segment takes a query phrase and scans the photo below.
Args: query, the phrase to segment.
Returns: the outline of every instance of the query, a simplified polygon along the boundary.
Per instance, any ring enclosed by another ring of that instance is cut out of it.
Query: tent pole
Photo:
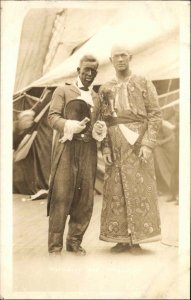
[[[13,102],[15,102],[22,98],[23,96],[24,98],[24,94],[21,94],[21,95],[14,99]]]

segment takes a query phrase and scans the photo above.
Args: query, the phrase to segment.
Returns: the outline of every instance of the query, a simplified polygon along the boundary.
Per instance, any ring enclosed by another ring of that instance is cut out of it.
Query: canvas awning
[[[152,80],[157,80],[175,78],[179,78],[179,15],[177,3],[163,2],[136,2],[130,1],[126,7],[120,6],[116,11],[115,17],[112,17],[111,22],[101,29],[81,47],[58,66],[51,70],[39,79],[35,81],[19,92],[31,87],[37,86],[54,86],[61,85],[68,81],[72,81],[76,75],[76,69],[79,63],[80,58],[85,54],[90,53],[96,56],[100,63],[98,75],[93,84],[100,84],[111,79],[114,75],[114,71],[109,60],[110,52],[112,45],[116,42],[123,42],[128,43],[128,46],[133,55],[133,59],[131,63],[132,71],[138,74],[143,75]]]

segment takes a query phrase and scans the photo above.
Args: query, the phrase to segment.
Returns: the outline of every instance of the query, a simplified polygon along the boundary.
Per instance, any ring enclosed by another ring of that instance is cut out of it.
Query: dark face
[[[84,86],[85,87],[89,87],[92,83],[97,74],[97,67],[95,63],[93,62],[82,62],[81,67],[77,69],[79,76],[79,77],[81,81]]]
[[[114,67],[116,71],[122,71],[129,70],[129,66],[130,56],[126,49],[124,48],[118,48],[116,47],[112,52],[111,62],[112,62]]]

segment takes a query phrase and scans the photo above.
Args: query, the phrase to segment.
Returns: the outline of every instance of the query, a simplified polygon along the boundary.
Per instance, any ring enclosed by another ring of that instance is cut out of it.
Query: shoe
[[[166,202],[172,202],[176,200],[174,196],[173,198],[173,195],[169,195],[166,199]]]
[[[141,249],[141,246],[139,244],[135,244],[133,245],[132,246],[132,247],[137,249]]]
[[[67,244],[66,246],[66,250],[70,252],[73,252],[78,255],[82,256],[86,255],[86,252],[84,248],[83,248],[79,245],[71,245]]]
[[[61,252],[59,251],[55,251],[53,252],[49,252],[49,256],[52,257],[60,257],[61,256]]]
[[[138,254],[141,253],[142,249],[139,244],[135,244],[131,246],[130,252],[134,254]]]
[[[127,251],[130,249],[130,245],[127,243],[118,243],[113,247],[111,248],[111,252],[114,253],[119,253]]]

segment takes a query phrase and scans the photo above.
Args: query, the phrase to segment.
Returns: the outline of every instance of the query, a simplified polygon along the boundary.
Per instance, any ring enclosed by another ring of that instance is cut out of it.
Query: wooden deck
[[[142,253],[138,255],[134,255],[129,253],[115,254],[110,253],[110,249],[113,244],[104,242],[99,240],[99,231],[102,196],[96,194],[93,215],[88,229],[84,237],[83,246],[87,252],[86,257],[78,257],[63,250],[61,258],[52,260],[48,255],[47,250],[47,239],[48,219],[46,216],[46,208],[47,200],[28,201],[27,196],[21,195],[14,195],[13,200],[14,205],[13,210],[14,217],[13,222],[14,227],[13,234],[13,299],[82,299],[86,298],[91,299],[179,299],[187,299],[188,293],[184,286],[187,274],[181,270],[181,281],[180,278],[180,272],[178,264],[178,206],[174,205],[174,202],[168,203],[161,198],[159,200],[162,224],[163,240],[159,242],[142,245]]]

